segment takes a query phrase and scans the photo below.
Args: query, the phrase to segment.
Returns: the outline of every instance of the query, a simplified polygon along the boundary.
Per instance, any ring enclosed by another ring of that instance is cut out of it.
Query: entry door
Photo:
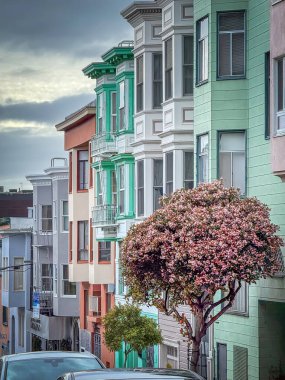
[[[217,359],[218,363],[217,367],[218,373],[218,380],[227,380],[227,345],[225,344],[218,343],[217,346]]]

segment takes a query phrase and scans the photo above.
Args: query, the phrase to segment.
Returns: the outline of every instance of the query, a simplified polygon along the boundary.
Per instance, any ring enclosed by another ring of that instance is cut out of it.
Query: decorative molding
[[[137,123],[136,124],[136,135],[138,136],[143,134],[143,122],[141,121]]]
[[[143,27],[138,28],[135,32],[135,40],[136,44],[140,44],[143,40]]]
[[[155,39],[160,38],[160,34],[162,31],[162,26],[160,25],[153,25],[152,28],[152,38]]]
[[[153,120],[152,127],[152,131],[154,135],[161,133],[163,130],[163,124],[162,120]]]
[[[193,122],[194,120],[194,109],[192,108],[183,108],[182,111],[182,118],[183,122]]]
[[[193,6],[191,5],[187,5],[185,4],[181,6],[181,18],[182,20],[187,19],[193,19]]]
[[[169,125],[173,124],[173,110],[171,109],[169,110],[167,110],[164,114],[164,123],[165,125]]]
[[[164,25],[165,25],[169,24],[172,20],[172,9],[171,7],[167,9],[163,12],[163,19]]]

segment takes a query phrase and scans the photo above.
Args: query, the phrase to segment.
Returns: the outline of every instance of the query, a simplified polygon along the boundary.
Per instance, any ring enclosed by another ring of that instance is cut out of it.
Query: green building
[[[270,41],[270,32],[277,24],[280,32],[285,20],[284,1],[252,0],[243,1],[231,0],[194,0],[194,13],[196,48],[195,54],[196,64],[195,71],[196,85],[194,91],[194,118],[196,183],[210,181],[222,177],[226,185],[239,187],[245,196],[255,196],[270,207],[272,221],[280,226],[280,236],[285,237],[285,194],[284,171],[285,167],[284,114],[284,58],[270,56],[269,52],[278,41]],[[285,377],[285,287],[282,251],[280,255],[280,273],[273,278],[259,281],[255,286],[243,286],[231,310],[214,324],[214,341],[211,348],[212,360],[208,369],[209,379],[230,380],[280,379]],[[284,35],[279,41],[282,56],[285,56]],[[269,19],[275,11],[279,24]]]

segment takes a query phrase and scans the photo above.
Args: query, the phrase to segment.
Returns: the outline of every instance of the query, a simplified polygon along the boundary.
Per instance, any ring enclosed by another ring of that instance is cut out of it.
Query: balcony
[[[109,227],[116,226],[116,209],[117,209],[116,205],[96,205],[92,210],[92,226],[95,227]]]
[[[110,132],[108,133],[93,136],[92,140],[91,141],[91,153],[92,157],[101,156],[107,156],[107,157],[117,152],[115,134]]]

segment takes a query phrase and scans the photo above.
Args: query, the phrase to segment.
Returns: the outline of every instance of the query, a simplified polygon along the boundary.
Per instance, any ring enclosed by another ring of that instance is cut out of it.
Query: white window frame
[[[219,177],[221,177],[221,175],[220,171],[221,167],[220,162],[221,164],[221,159],[220,154],[223,153],[229,153],[230,155],[231,175],[230,182],[229,186],[234,186],[233,179],[234,179],[233,162],[233,157],[234,153],[239,153],[243,152],[244,154],[244,163],[245,167],[244,168],[245,172],[244,183],[244,190],[243,192],[241,188],[241,193],[244,194],[246,193],[246,132],[244,131],[233,131],[227,130],[229,131],[220,131],[218,135],[218,139],[219,139],[218,143],[219,167]],[[244,149],[243,151],[239,150],[221,150],[220,147],[220,143],[222,135],[236,135],[239,134],[243,134],[244,136]]]
[[[143,55],[141,55],[136,58],[136,111],[137,113],[142,111],[144,107],[144,59]],[[141,70],[141,74],[140,76],[140,72]],[[138,100],[140,100],[140,104],[139,102]]]
[[[48,204],[47,205],[43,205],[42,203],[40,210],[40,230],[41,234],[52,234],[53,232],[53,214],[52,216],[53,210],[53,206]],[[51,211],[51,217],[43,218],[43,207],[50,207]],[[51,229],[45,230],[43,230],[43,222],[44,220],[48,222],[49,221],[51,221]]]
[[[202,83],[207,81],[208,80],[209,72],[209,20],[208,16],[207,16],[197,21],[197,83]],[[201,34],[203,23],[207,24],[207,29],[204,34]]]
[[[69,281],[69,265],[67,264],[62,264],[61,267],[61,296],[65,298],[76,298],[76,283],[72,282]],[[65,282],[68,282],[74,285],[75,285],[75,294],[65,294],[64,291],[64,286]],[[64,278],[64,269],[65,265],[68,269],[68,278]]]
[[[117,122],[117,93],[114,91],[112,91],[111,94],[111,132],[112,134],[116,134],[117,128],[116,124]]]
[[[125,128],[125,82],[123,79],[120,83],[119,81],[119,131],[123,131]]]
[[[99,241],[98,244],[98,262],[111,262],[112,258],[112,246],[111,241]],[[109,251],[110,255],[109,258],[111,259],[107,260],[104,260],[100,259],[100,254],[101,250],[104,251]],[[105,246],[108,245],[108,247]]]
[[[98,128],[96,128],[96,135],[100,135],[99,136],[103,134],[103,93],[99,93],[101,94],[98,94],[97,99],[98,118]]]
[[[8,291],[9,289],[9,270],[7,269],[2,271],[2,288],[4,291]],[[9,258],[4,256],[2,259],[2,264],[3,268],[7,268],[9,265]]]
[[[47,293],[52,293],[53,291],[53,274],[52,272],[50,276],[43,275],[43,265],[48,265],[50,270],[51,267],[53,271],[53,268],[52,263],[41,263],[41,268],[40,266],[41,272],[41,280],[40,278],[41,283],[41,287],[42,291],[46,292]],[[51,286],[51,289],[49,290],[43,288],[43,279],[49,279],[49,282]]]
[[[242,281],[242,285],[235,298],[232,305],[226,312],[228,314],[232,314],[244,316],[248,316],[249,300],[248,301],[249,295],[249,286],[247,283],[243,282]]]
[[[184,151],[183,154],[183,187],[186,189],[190,189],[194,188],[194,152],[192,151]],[[186,154],[190,154],[188,153],[192,154],[192,160],[193,164],[192,169],[192,178],[187,178],[186,175]],[[186,185],[190,183],[191,184],[190,186]]]
[[[145,161],[143,160],[138,160],[136,164],[137,174],[137,216],[139,217],[144,216],[145,210],[144,191],[144,177],[145,165]],[[142,209],[139,208],[139,199],[143,200],[142,201]],[[140,165],[142,165],[141,168],[143,169],[139,169]],[[143,171],[141,172],[143,173],[139,173],[139,170]]]
[[[161,105],[163,101],[163,57],[161,52],[156,52],[152,54],[152,108],[155,109],[161,108]],[[156,78],[155,75],[155,59],[157,59],[157,57],[160,57],[161,71],[160,76],[161,74],[160,78]],[[155,88],[159,88],[160,96],[160,101],[156,105],[155,100]]]
[[[78,253],[77,260],[80,261],[88,261],[89,253],[89,221],[87,220],[81,220],[79,221],[78,222]],[[84,226],[83,233],[83,241],[80,241],[80,225],[82,225]],[[83,254],[84,258],[81,257],[81,253]]]
[[[111,178],[112,194],[112,205],[117,205],[117,175],[116,170],[112,170],[111,173]]]
[[[119,166],[119,213],[121,214],[125,214],[126,210],[125,193],[125,187],[126,169],[124,164],[123,164]],[[120,201],[123,200],[123,202]]]
[[[174,152],[172,151],[165,153],[165,194],[168,195],[172,194],[174,190]],[[171,171],[171,177],[173,178],[168,177],[168,165],[170,165],[170,164],[172,160],[172,166],[169,167],[169,168]],[[169,158],[172,157],[171,159]]]
[[[197,171],[197,183],[205,183],[209,182],[209,135],[210,134],[207,133],[197,136],[198,141],[197,146],[197,158],[198,162]],[[206,144],[207,148],[206,150],[201,150],[201,145],[202,139],[203,139],[207,140]],[[201,167],[201,163],[203,163],[206,162],[206,166]],[[205,172],[206,169],[206,174]]]
[[[164,99],[165,101],[169,99],[173,98],[173,41],[172,37],[169,37],[164,43],[164,83],[165,87],[164,92]],[[167,52],[167,47],[169,43],[170,45],[170,57],[168,57]],[[170,63],[170,66],[167,66],[167,62],[169,59]]]
[[[13,259],[14,265],[13,263],[14,267],[19,266],[21,267],[18,269],[14,268],[14,275],[13,288],[14,292],[23,291],[24,291],[24,257],[14,257]],[[21,285],[16,287],[16,282],[20,282],[23,284]],[[19,276],[20,280],[20,281],[16,279],[16,276]],[[16,263],[16,259],[20,261],[20,263]]]
[[[163,158],[156,158],[154,159],[153,160],[153,211],[157,210],[160,206],[158,203],[157,208],[155,202],[156,198],[155,196],[157,192],[159,192],[161,198],[163,195]],[[156,184],[155,181],[155,163],[157,163],[159,162],[161,163],[161,167],[162,173],[161,172],[162,179],[161,184]]]
[[[274,83],[275,89],[275,96],[276,102],[275,100],[276,119],[275,123],[276,123],[275,131],[276,135],[284,135],[285,133],[285,56],[284,56],[275,60],[274,70],[275,72],[275,79]],[[282,62],[282,73],[283,77],[282,100],[282,109],[279,109],[279,104],[278,106],[279,100],[278,85],[280,78],[279,80],[278,71],[278,64],[281,60]],[[280,129],[279,125],[281,118],[282,118],[284,126]]]
[[[67,200],[62,200],[61,203],[61,232],[64,233],[68,233],[69,231],[69,208],[68,210],[69,204]],[[64,204],[67,203],[67,214],[64,214]],[[66,217],[67,219],[67,229],[64,229],[65,222],[64,224],[64,221]]]
[[[57,264],[54,264],[53,273],[53,289],[54,297],[58,297],[58,269]]]

